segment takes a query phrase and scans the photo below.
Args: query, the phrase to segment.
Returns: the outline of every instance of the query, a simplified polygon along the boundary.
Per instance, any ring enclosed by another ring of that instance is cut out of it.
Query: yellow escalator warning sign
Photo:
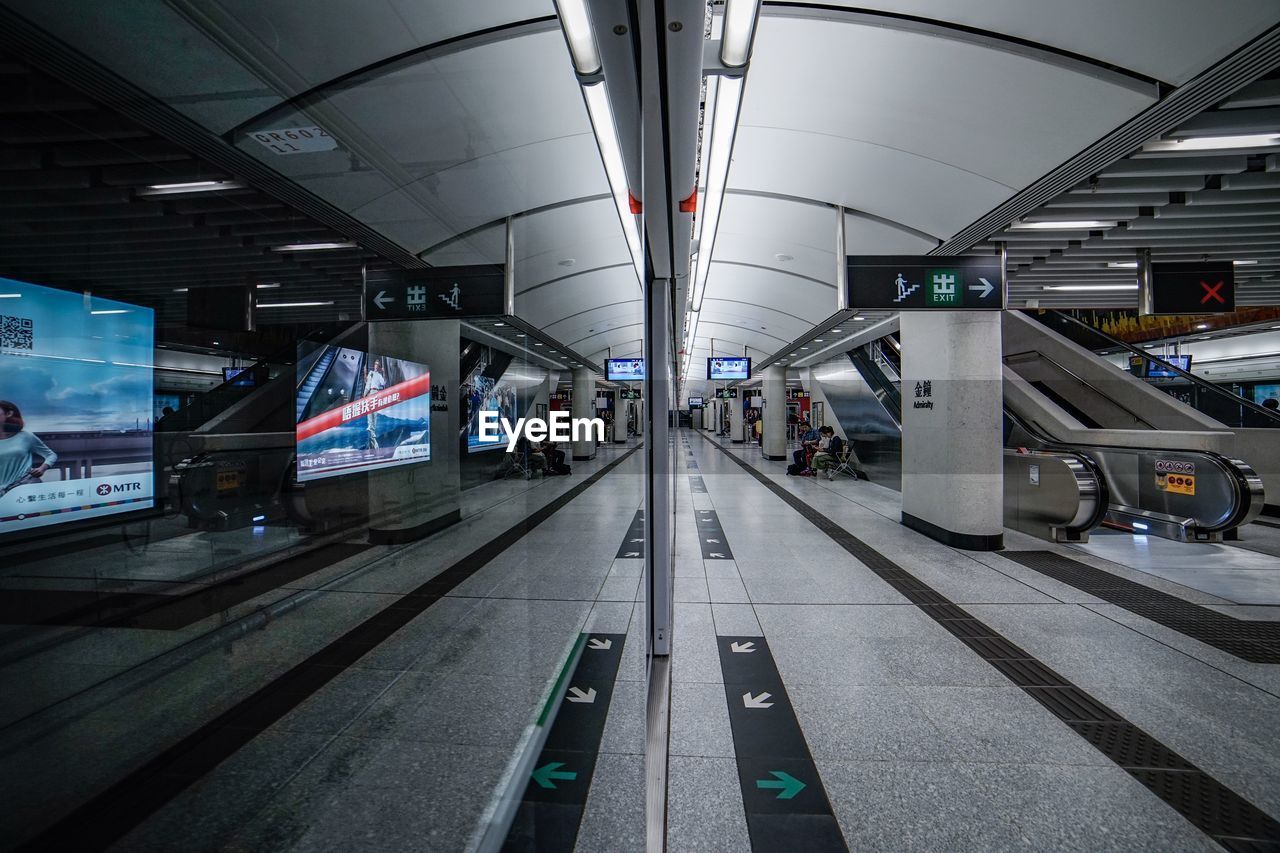
[[[1156,478],[1157,487],[1162,490],[1179,494],[1191,496],[1195,496],[1195,476],[1191,474],[1173,474],[1157,473]]]

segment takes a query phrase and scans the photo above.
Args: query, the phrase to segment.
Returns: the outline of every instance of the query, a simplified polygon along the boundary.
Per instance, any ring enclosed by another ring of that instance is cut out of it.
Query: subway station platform
[[[666,838],[670,850],[1207,850],[1266,832],[1280,808],[1280,696],[1280,575],[1243,549],[1210,545],[1213,572],[1187,578],[1150,543],[1101,537],[1086,547],[1055,546],[1013,533],[1002,552],[974,554],[939,544],[899,524],[897,493],[864,480],[788,477],[753,448],[683,429],[676,434],[676,544],[669,722],[661,741],[667,774]],[[523,795],[503,849],[640,850],[645,840],[646,730],[641,561],[633,555],[639,449],[619,447],[561,480],[535,481],[429,541],[427,545],[363,550],[317,573],[171,631],[190,632],[190,643],[152,661],[144,652],[154,629],[63,628],[3,666],[6,685],[26,684],[31,708],[49,704],[36,693],[64,689],[54,711],[27,713],[13,703],[4,736],[11,833],[33,812],[77,806],[36,840],[79,839],[116,850],[460,849],[494,831],[501,807],[475,793],[520,788],[529,772],[548,785]],[[67,660],[114,675],[94,690],[41,682],[40,671],[67,672]],[[561,708],[533,766],[519,761],[538,729],[529,708]],[[160,731],[193,732],[139,767],[135,754]],[[273,613],[249,625],[237,616]]]

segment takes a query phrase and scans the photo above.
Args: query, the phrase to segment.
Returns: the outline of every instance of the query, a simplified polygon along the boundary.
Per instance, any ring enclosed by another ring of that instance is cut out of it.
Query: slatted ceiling
[[[195,158],[182,149],[18,63],[0,61],[0,198],[0,274],[42,284],[89,290],[103,296],[155,307],[161,326],[185,323],[186,297],[174,289],[273,282],[282,286],[256,292],[265,301],[334,301],[334,306],[312,309],[262,309],[260,323],[305,322],[336,317],[340,313],[358,317],[361,265],[372,255],[359,249],[302,255],[271,252],[279,243],[343,240],[342,236],[247,186],[211,194],[140,197],[135,191],[153,184],[205,180],[231,180],[236,177]]]
[[[1237,305],[1280,305],[1280,173],[1267,171],[1276,159],[1272,147],[1223,153],[1209,151],[1139,150],[1049,203],[1028,219],[1077,218],[1119,221],[1116,226],[1088,232],[1005,231],[991,242],[1005,241],[1009,247],[1010,305],[1017,306],[1036,299],[1041,307],[1136,307],[1136,291],[1069,291],[1046,289],[1069,286],[1133,284],[1134,270],[1107,267],[1108,262],[1133,262],[1139,249],[1150,248],[1154,261],[1253,260],[1256,264],[1236,266]],[[1208,135],[1280,133],[1280,108],[1234,95],[1167,135],[1171,138]],[[1259,99],[1280,88],[1280,71],[1239,90]],[[1138,203],[1125,211],[1119,201],[1131,198]],[[1081,207],[1080,198],[1094,203]]]

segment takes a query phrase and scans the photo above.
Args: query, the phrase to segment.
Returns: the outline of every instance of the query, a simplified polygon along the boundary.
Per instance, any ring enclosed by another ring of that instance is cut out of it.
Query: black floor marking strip
[[[638,444],[571,489],[363,622],[100,793],[16,849],[20,851],[98,851],[108,847],[343,672],[536,527],[637,451]]]
[[[1040,573],[1192,638],[1250,662],[1280,665],[1280,622],[1241,620],[1055,553],[1046,551],[1004,551],[1002,556]]]
[[[701,476],[696,476],[690,475],[689,480],[692,493],[707,493],[705,482]]]
[[[589,793],[612,695],[621,661],[626,634],[589,634],[581,656],[568,684],[567,691],[533,771],[502,849],[508,853],[558,853],[574,849]]]
[[[717,636],[739,778],[752,849],[756,853],[773,853],[784,850],[801,850],[811,853],[848,850],[811,754],[766,641],[760,636],[733,637]]]
[[[645,533],[643,508],[636,512],[620,546],[615,559],[627,558],[632,559],[643,558],[645,554]]]
[[[713,445],[871,570],[1029,695],[1217,843],[1229,850],[1280,850],[1280,824],[1269,815],[1001,635],[900,566],[812,508],[728,450],[711,441]]]
[[[702,553],[702,558],[706,560],[733,559],[733,555],[717,514],[714,510],[695,510],[695,514]]]
[[[1266,527],[1280,529],[1280,523],[1265,521],[1260,519],[1256,519],[1253,523],[1261,525]]]

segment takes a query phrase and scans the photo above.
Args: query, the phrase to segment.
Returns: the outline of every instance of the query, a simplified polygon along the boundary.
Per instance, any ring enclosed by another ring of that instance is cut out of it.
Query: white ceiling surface
[[[1030,41],[1130,70],[1178,86],[1275,23],[1275,0],[1230,0],[1224,3],[1184,0],[972,0],[827,0],[828,5],[869,9],[955,23]]]
[[[834,285],[834,213],[827,207],[734,194],[748,191],[811,200],[860,212],[846,218],[848,254],[923,254],[1156,101],[1154,89],[1033,48],[882,18],[876,24],[828,13],[823,19],[764,8],[748,75],[725,202],[689,372],[691,390],[705,387],[705,359],[713,335],[730,351],[744,343],[769,355],[781,348],[758,330],[792,340],[835,312],[835,293],[784,273],[796,271]],[[1172,83],[1183,83],[1274,23],[1275,0],[1243,0],[1226,15],[1220,7],[1195,0],[1114,3],[1107,0],[904,0],[868,3],[861,0],[834,4],[951,22],[1068,51]],[[779,272],[750,271],[740,264],[757,264]],[[739,303],[753,301],[763,309],[753,312]],[[778,311],[804,318],[798,323]]]
[[[556,338],[572,348],[574,334],[587,358],[597,361],[606,347],[640,336],[634,329],[599,331],[640,321],[638,286],[583,100],[561,32],[552,24],[452,45],[421,60],[400,62],[352,78],[314,102],[273,112],[247,130],[321,126],[338,140],[337,150],[278,155],[246,135],[235,144],[284,175],[432,263],[502,263],[506,233],[493,224],[517,216],[517,291],[572,272],[579,275],[532,290],[517,299],[518,314],[542,329],[570,316]],[[29,0],[0,0],[216,133],[223,133],[293,96],[407,51],[488,28],[554,14],[551,0],[488,0],[482,3],[415,2],[411,0],[320,0],[304,5],[238,0],[124,0],[51,4]],[[625,317],[606,309],[614,303],[630,306]],[[570,270],[558,265],[568,257],[576,260]],[[525,218],[522,212],[552,207]]]

